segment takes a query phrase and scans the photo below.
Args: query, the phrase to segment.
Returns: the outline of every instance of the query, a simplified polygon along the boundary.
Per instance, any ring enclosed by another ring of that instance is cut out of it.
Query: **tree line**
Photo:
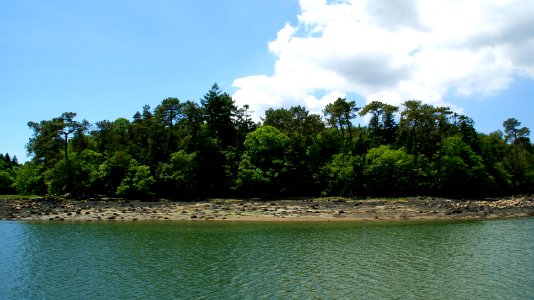
[[[312,114],[303,106],[267,109],[261,122],[254,123],[248,106],[237,107],[232,98],[215,84],[198,103],[171,98],[164,99],[154,110],[147,105],[131,119],[119,118],[113,121],[104,120],[91,124],[85,120],[76,121],[76,113],[67,112],[56,118],[27,124],[34,132],[26,147],[32,160],[21,165],[7,155],[0,155],[0,193],[43,194],[61,195],[68,193],[79,197],[101,195],[146,199],[154,198],[189,199],[211,197],[347,196],[351,197],[425,195],[462,197],[524,193],[532,193],[534,189],[534,148],[529,139],[530,131],[514,118],[504,121],[502,129],[488,134],[476,132],[472,118],[454,112],[447,107],[437,107],[414,100],[406,101],[399,107],[375,101],[358,108],[355,102],[340,98],[325,107],[322,115]],[[355,126],[355,121],[365,116],[369,121],[367,126]]]

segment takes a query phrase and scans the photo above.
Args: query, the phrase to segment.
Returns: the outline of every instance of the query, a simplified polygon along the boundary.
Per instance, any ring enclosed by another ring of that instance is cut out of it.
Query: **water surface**
[[[260,298],[339,299],[370,298],[415,299],[528,299],[534,297],[534,218],[518,220],[456,222],[401,222],[397,223],[319,222],[250,223],[240,222],[187,222],[147,223],[143,222],[29,223],[0,221],[0,290],[2,299],[22,299],[167,298],[194,299],[211,298],[256,299]]]

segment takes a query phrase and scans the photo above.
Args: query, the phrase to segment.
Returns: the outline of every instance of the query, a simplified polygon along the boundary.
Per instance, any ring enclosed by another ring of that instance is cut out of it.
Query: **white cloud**
[[[301,11],[296,25],[287,24],[278,33],[277,38],[269,43],[269,49],[277,58],[273,74],[249,76],[237,79],[232,84],[238,89],[233,96],[238,104],[249,104],[258,118],[268,108],[287,107],[293,105],[303,105],[313,112],[320,112],[326,104],[350,93],[355,93],[364,96],[367,101],[379,100],[395,104],[411,99],[419,99],[435,104],[447,104],[443,98],[448,93],[454,93],[464,96],[493,94],[507,88],[516,76],[534,76],[534,20],[532,16],[534,1],[481,0],[465,1],[443,0],[436,1],[420,0],[397,0],[393,1],[365,0],[328,1],[324,0],[300,0]]]

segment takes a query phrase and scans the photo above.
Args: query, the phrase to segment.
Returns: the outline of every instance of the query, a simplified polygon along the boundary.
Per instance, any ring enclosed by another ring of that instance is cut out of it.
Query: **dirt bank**
[[[19,220],[82,221],[113,220],[135,221],[150,220],[216,220],[245,221],[289,221],[378,220],[427,220],[450,219],[484,219],[529,217],[534,216],[534,199],[531,195],[498,199],[472,200],[463,200],[423,197],[391,199],[373,199],[359,200],[340,198],[312,198],[308,199],[267,201],[255,200],[212,199],[200,202],[173,202],[165,200],[154,202],[147,202],[132,200],[66,200],[62,199],[0,200],[0,219]]]

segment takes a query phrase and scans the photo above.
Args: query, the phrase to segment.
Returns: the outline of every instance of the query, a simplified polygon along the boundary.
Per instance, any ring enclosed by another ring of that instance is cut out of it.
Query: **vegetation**
[[[122,118],[112,121],[105,120],[91,124],[85,120],[76,121],[76,113],[67,112],[55,119],[27,123],[34,133],[26,147],[32,160],[21,165],[7,154],[0,156],[0,194],[18,193],[22,195],[69,194],[76,196],[106,195],[134,198],[168,197],[177,199],[206,197],[346,196],[401,196],[405,195],[474,196],[534,192],[534,148],[529,139],[530,131],[513,117],[503,122],[503,130],[485,134],[476,132],[473,119],[457,114],[446,107],[436,107],[414,100],[406,101],[401,108],[375,101],[359,109],[354,101],[340,98],[325,107],[323,116],[311,114],[303,107],[268,109],[262,122],[256,124],[251,120],[248,106],[236,107],[232,98],[214,84],[199,104],[174,98],[166,98],[154,110],[147,105],[131,119]],[[355,119],[366,116],[370,119],[367,126],[353,126]]]

